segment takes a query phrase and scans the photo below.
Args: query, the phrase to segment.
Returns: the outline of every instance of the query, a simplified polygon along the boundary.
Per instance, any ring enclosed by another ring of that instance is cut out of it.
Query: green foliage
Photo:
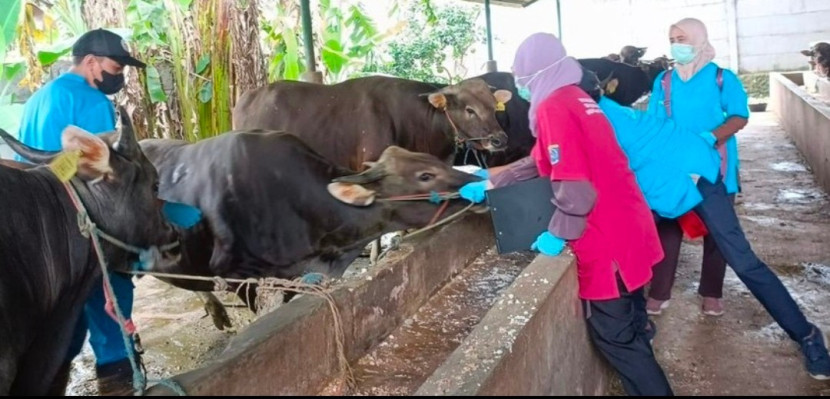
[[[439,83],[449,83],[464,79],[464,74],[448,69],[448,64],[457,65],[461,63],[472,45],[483,37],[483,28],[475,24],[480,10],[476,7],[454,4],[444,6],[432,5],[419,1],[404,12],[404,17],[409,23],[404,32],[387,45],[386,57],[376,57],[363,71],[367,73],[381,73],[411,79]]]

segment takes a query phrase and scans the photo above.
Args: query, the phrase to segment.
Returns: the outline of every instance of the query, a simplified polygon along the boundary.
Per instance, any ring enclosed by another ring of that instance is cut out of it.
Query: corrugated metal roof
[[[505,6],[521,8],[526,7],[536,2],[538,0],[490,0],[491,5]],[[483,4],[485,0],[463,0],[461,1],[472,2]]]

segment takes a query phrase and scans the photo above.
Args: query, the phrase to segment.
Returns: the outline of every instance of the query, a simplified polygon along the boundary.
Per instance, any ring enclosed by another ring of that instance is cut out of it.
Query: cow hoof
[[[300,281],[305,284],[312,285],[321,285],[325,279],[325,275],[318,273],[308,273],[301,277]]]

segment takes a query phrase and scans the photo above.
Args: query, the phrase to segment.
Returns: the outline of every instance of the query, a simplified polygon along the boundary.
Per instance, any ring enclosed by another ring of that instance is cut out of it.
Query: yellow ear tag
[[[618,86],[619,82],[617,79],[614,79],[607,83],[606,88],[606,92],[609,94],[613,94],[616,90]]]
[[[497,112],[504,111],[505,111],[506,108],[504,103],[500,102],[497,102],[495,109]]]
[[[79,149],[74,151],[64,152],[60,154],[49,163],[49,168],[58,178],[62,182],[67,182],[77,173],[78,165],[82,153]]]

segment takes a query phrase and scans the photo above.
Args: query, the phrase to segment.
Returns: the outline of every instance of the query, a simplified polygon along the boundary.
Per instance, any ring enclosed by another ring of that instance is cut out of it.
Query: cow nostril
[[[506,135],[502,134],[498,134],[500,135],[495,135],[491,136],[490,142],[492,146],[497,147],[501,147],[505,146],[508,140]]]

